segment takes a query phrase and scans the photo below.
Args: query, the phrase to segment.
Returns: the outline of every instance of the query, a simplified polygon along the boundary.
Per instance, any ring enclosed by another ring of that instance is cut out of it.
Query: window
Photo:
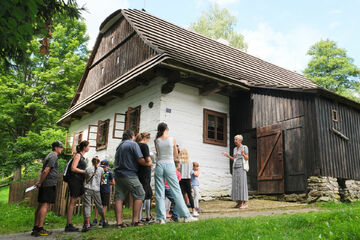
[[[332,110],[332,119],[334,122],[338,122],[338,115],[337,110]]]
[[[88,137],[87,139],[89,142],[90,147],[96,147],[97,130],[98,126],[99,125],[89,125],[88,128]]]
[[[73,136],[72,152],[75,153],[76,151],[76,147],[82,140],[83,133],[82,131],[80,132],[75,132]]]
[[[116,64],[119,64],[120,62],[120,57],[118,55],[116,59]]]
[[[97,128],[96,145],[96,150],[100,150],[105,149],[107,148],[108,138],[109,124],[110,120],[108,119],[104,121],[100,120],[98,122]]]
[[[71,155],[76,152],[76,147],[83,139],[83,132],[81,131],[79,132],[75,132],[72,134],[67,134],[66,137],[65,141],[64,154],[67,155]]]
[[[102,67],[101,70],[101,75],[104,75],[104,67]]]
[[[141,106],[139,106],[135,108],[128,108],[128,111],[126,112],[125,125],[125,129],[129,129],[133,131],[134,131],[135,134],[139,133],[140,122],[140,118]]]
[[[113,138],[118,139],[122,139],[122,134],[124,130],[125,126],[125,122],[126,114],[122,113],[115,113],[114,119],[113,134]]]
[[[212,111],[213,110],[204,109],[204,118],[203,135],[203,139],[204,143],[206,143],[218,145],[223,146],[227,146],[227,115],[223,113]]]
[[[114,42],[114,37],[111,37],[111,44],[115,43]]]

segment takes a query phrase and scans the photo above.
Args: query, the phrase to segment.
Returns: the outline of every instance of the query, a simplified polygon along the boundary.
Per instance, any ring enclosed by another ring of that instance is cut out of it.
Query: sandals
[[[116,227],[119,229],[125,228],[129,226],[125,223],[120,223],[122,224],[116,224]]]
[[[133,227],[144,226],[147,224],[140,222],[135,222],[131,223],[132,228]]]

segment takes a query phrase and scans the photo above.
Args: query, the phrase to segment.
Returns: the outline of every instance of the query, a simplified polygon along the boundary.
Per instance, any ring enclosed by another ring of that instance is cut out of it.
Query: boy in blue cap
[[[100,185],[100,193],[103,207],[105,216],[107,208],[110,204],[110,187],[115,184],[114,178],[112,173],[109,169],[109,161],[105,160],[102,160],[100,164],[102,165],[100,165],[104,170],[104,172],[101,184]],[[97,222],[98,212],[96,208],[95,210],[95,219],[94,219],[92,224],[93,226],[97,225],[98,221]],[[103,221],[103,219],[101,219],[99,224],[102,225]]]

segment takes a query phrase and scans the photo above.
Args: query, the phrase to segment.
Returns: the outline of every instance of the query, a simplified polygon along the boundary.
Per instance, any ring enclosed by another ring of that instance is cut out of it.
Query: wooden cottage
[[[200,177],[202,196],[228,195],[231,187],[231,177],[229,161],[220,154],[224,151],[231,152],[233,148],[233,137],[237,134],[244,134],[244,144],[249,145],[250,153],[249,189],[261,194],[274,194],[306,191],[308,176],[330,176],[342,179],[360,179],[360,159],[359,155],[360,143],[360,104],[320,88],[300,74],[282,68],[198,34],[182,28],[139,10],[118,10],[112,14],[101,24],[99,34],[85,70],[69,109],[57,123],[69,127],[70,136],[67,141],[68,151],[80,141],[86,139],[90,141],[92,148],[87,158],[97,155],[102,159],[106,158],[112,161],[124,129],[132,129],[136,132],[148,130],[154,138],[158,122],[164,121],[168,123],[171,135],[175,137],[180,145],[188,150],[191,160],[199,162],[202,173]],[[154,151],[152,140],[149,147]]]

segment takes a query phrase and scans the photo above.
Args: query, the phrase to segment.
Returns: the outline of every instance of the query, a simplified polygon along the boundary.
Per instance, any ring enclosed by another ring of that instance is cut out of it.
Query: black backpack
[[[71,177],[71,167],[73,159],[72,159],[69,161],[68,162],[65,167],[63,177],[63,181],[68,183],[69,181],[70,183]]]

